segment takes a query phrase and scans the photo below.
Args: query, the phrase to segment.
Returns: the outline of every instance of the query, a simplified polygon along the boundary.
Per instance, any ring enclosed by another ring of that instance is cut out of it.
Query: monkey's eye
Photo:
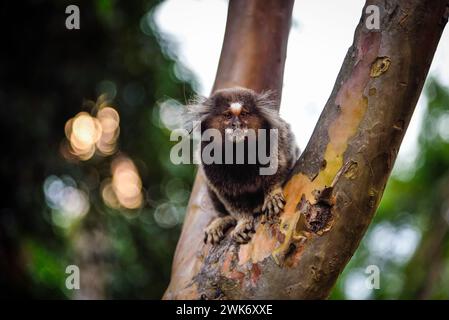
[[[240,114],[240,116],[246,116],[250,113],[246,111],[242,111]]]
[[[231,119],[232,118],[232,114],[229,112],[227,112],[223,114],[226,119]]]

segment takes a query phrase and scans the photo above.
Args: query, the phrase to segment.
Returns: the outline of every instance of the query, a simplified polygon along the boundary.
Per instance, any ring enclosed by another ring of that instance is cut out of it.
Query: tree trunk
[[[332,93],[320,117],[310,140],[284,190],[287,202],[279,224],[272,226],[258,224],[252,240],[247,245],[236,245],[227,238],[214,247],[202,243],[204,228],[216,215],[207,196],[204,178],[198,173],[192,193],[186,218],[173,262],[171,282],[164,296],[165,299],[320,299],[328,296],[337,278],[355,251],[375,212],[424,82],[440,37],[447,20],[449,2],[445,0],[368,0],[365,6],[376,5],[381,9],[380,30],[368,30],[365,25],[366,14],[362,16],[355,33],[354,42],[347,54]],[[257,90],[276,89],[280,92],[287,39],[293,1],[230,0],[226,33],[214,89],[239,85]]]

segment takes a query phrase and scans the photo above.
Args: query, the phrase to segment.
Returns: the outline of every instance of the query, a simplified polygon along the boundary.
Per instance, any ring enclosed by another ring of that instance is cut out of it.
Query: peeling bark
[[[356,30],[353,44],[347,54],[332,93],[323,111],[310,140],[284,190],[287,202],[279,225],[270,226],[259,224],[251,241],[245,245],[236,245],[227,238],[215,248],[202,243],[203,229],[216,215],[208,198],[203,177],[198,173],[192,193],[186,218],[174,258],[171,282],[164,296],[165,299],[319,299],[327,297],[337,278],[353,254],[373,217],[423,85],[440,37],[447,20],[449,2],[445,0],[396,0],[392,1],[368,0],[366,5],[378,5],[381,9],[381,30],[369,30],[365,28],[363,16]],[[293,1],[230,0],[225,39],[214,89],[239,85],[257,90],[276,89],[280,93],[288,32]]]

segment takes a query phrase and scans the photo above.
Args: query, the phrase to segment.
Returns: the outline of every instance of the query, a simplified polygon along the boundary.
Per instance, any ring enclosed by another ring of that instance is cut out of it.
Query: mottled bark
[[[411,0],[368,0],[366,6],[373,4],[381,8],[381,30],[367,30],[363,14],[355,33],[354,42],[347,54],[332,93],[323,111],[310,140],[284,190],[287,203],[279,225],[271,226],[258,224],[251,242],[245,245],[237,245],[226,239],[217,247],[202,244],[203,228],[216,216],[206,194],[203,176],[198,174],[191,197],[188,211],[174,259],[171,282],[163,298],[168,299],[226,298],[231,299],[318,299],[327,297],[337,278],[356,249],[376,210],[424,82],[442,31],[447,21],[449,1]],[[283,68],[292,1],[230,1],[230,5],[225,40],[214,89],[238,85],[256,89],[281,88]]]

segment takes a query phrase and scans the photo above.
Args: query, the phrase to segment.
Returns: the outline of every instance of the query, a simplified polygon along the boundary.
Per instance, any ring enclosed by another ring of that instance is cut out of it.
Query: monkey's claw
[[[244,244],[250,241],[252,234],[250,233],[254,233],[254,219],[252,218],[246,218],[239,220],[234,230],[232,231],[231,236],[234,241],[241,244]]]
[[[268,194],[265,198],[264,205],[263,203],[262,211],[265,216],[266,222],[271,223],[276,222],[277,218],[282,211],[286,202],[281,188],[276,188]]]
[[[234,218],[230,216],[225,216],[227,217],[219,217],[212,221],[209,226],[205,229],[204,243],[209,243],[213,245],[215,245],[219,243],[224,237],[226,230],[231,226],[235,224],[235,220]]]

